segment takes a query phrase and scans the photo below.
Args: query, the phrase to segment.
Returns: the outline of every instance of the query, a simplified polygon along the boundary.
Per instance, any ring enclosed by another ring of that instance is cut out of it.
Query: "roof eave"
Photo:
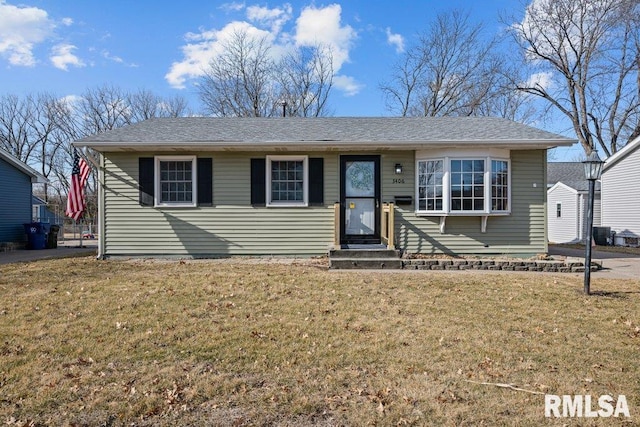
[[[384,150],[413,150],[435,148],[470,147],[471,146],[496,147],[516,149],[548,149],[560,146],[572,146],[576,141],[563,139],[553,140],[511,140],[507,141],[487,140],[470,140],[458,141],[454,140],[432,141],[397,141],[389,142],[367,141],[231,141],[162,141],[158,142],[148,141],[94,141],[83,139],[72,144],[77,147],[87,147],[100,152],[127,151],[135,152],[144,151],[174,151],[197,150],[222,151],[247,151],[251,149],[295,150],[299,151],[310,150],[323,150],[327,151],[372,148]]]
[[[10,154],[1,150],[0,151],[0,157],[1,157],[10,164],[27,175],[31,177],[31,183],[49,183],[48,179],[26,164]]]

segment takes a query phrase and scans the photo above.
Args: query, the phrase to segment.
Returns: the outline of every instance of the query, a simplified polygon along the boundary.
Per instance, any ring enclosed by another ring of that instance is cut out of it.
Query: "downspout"
[[[577,215],[578,229],[578,238],[579,242],[583,243],[585,241],[584,236],[584,194],[579,192],[578,197]]]
[[[544,168],[543,179],[543,187],[544,201],[543,205],[544,225],[544,253],[548,254],[549,250],[548,245],[549,240],[549,236],[548,229],[549,225],[548,208],[549,210],[548,201],[548,183],[547,179],[548,169],[548,161],[547,156],[548,150],[543,150],[543,164]],[[511,182],[509,182],[509,191],[511,191]]]
[[[97,259],[104,259],[105,249],[105,241],[106,237],[105,232],[105,190],[104,192],[105,184],[105,162],[104,155],[100,152],[100,166],[98,170],[98,207],[99,231],[98,250]]]

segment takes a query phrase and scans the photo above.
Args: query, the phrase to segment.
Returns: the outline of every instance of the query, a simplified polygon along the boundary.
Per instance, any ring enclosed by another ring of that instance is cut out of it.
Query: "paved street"
[[[0,252],[0,264],[5,264],[17,262],[25,262],[43,259],[61,258],[97,254],[97,239],[83,240],[83,248],[79,247],[80,242],[79,239],[72,240],[68,239],[67,240],[58,242],[58,248],[54,249],[30,250],[16,250],[4,252]]]

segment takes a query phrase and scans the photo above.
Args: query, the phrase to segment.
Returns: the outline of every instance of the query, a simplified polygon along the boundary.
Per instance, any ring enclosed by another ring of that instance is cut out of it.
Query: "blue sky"
[[[180,94],[186,97],[195,113],[200,109],[193,84],[225,34],[240,26],[269,35],[276,48],[290,44],[311,44],[315,39],[333,45],[337,69],[334,90],[330,102],[335,116],[372,116],[389,115],[378,87],[390,74],[390,67],[403,51],[439,12],[455,9],[469,11],[473,21],[484,21],[490,31],[502,31],[498,18],[501,13],[522,16],[522,3],[514,0],[485,0],[473,2],[466,0],[433,1],[429,0],[397,1],[348,0],[324,3],[311,1],[255,2],[224,1],[66,0],[0,0],[0,95],[36,93],[46,91],[62,96],[78,95],[88,89],[109,83],[126,90],[147,89],[164,96]]]

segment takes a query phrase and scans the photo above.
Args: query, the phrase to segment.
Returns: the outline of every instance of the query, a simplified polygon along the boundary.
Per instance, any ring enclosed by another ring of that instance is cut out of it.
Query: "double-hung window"
[[[509,211],[509,162],[505,160],[491,160],[491,210],[495,212],[505,212]]]
[[[445,215],[477,215],[504,214],[510,212],[510,160],[487,157],[450,157],[445,154],[444,158],[422,159],[417,160],[417,212],[422,214]]]
[[[266,171],[267,195],[267,206],[308,206],[308,156],[267,156]]]
[[[196,206],[197,199],[196,190],[196,156],[157,156],[155,159],[156,164],[155,171],[156,175],[155,180],[156,189],[155,194],[155,205],[166,207],[191,207]]]
[[[420,211],[443,211],[444,207],[443,187],[444,165],[444,161],[440,159],[436,160],[428,160],[419,162],[418,167],[418,207]]]
[[[478,211],[483,212],[485,208],[485,160],[473,160],[465,159],[459,160],[450,160],[450,178],[451,182],[450,189],[450,209],[453,212],[470,211]]]

